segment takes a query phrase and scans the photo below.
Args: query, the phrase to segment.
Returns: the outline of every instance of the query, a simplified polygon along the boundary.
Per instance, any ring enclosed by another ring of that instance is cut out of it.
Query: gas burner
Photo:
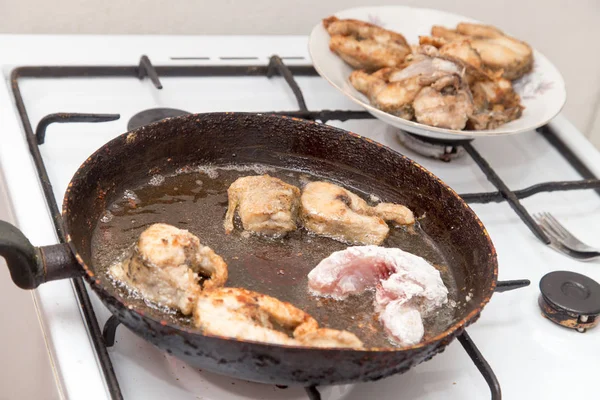
[[[129,121],[127,127],[129,131],[149,124],[166,118],[179,116],[191,114],[189,112],[177,109],[169,108],[154,108],[142,111],[134,115]]]
[[[595,327],[600,321],[600,284],[588,277],[577,273],[566,271],[555,271],[545,275],[540,282],[541,295],[539,296],[538,303],[545,317],[554,322],[568,328],[574,329],[582,333],[591,328]]]
[[[461,145],[463,143],[470,142],[472,139],[454,140],[447,140],[430,138],[416,135],[400,130],[398,132],[398,138],[403,145],[421,155],[441,160],[447,162],[460,157],[467,153]]]

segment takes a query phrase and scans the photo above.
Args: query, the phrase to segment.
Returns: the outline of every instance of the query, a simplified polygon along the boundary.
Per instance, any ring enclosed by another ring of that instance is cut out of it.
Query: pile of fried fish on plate
[[[425,259],[399,249],[381,247],[392,229],[411,228],[416,220],[411,210],[400,204],[382,203],[372,206],[359,196],[340,186],[326,181],[311,181],[301,189],[269,175],[239,177],[227,190],[228,206],[223,227],[227,234],[241,228],[248,235],[283,238],[291,231],[303,228],[315,235],[323,236],[351,245],[347,249],[335,252],[321,261],[308,274],[307,294],[316,298],[325,296],[337,301],[368,291],[374,291],[374,310],[392,345],[407,346],[419,343],[424,335],[423,319],[448,302],[448,291],[438,270]],[[274,344],[298,346],[363,349],[364,345],[360,338],[348,331],[321,327],[312,316],[291,304],[267,295],[241,288],[227,287],[228,267],[225,261],[191,232],[163,223],[156,223],[144,230],[128,255],[111,266],[108,272],[115,280],[140,294],[146,301],[170,308],[192,318],[195,326],[202,333]],[[240,223],[233,223],[237,213]]]
[[[432,27],[430,36],[420,36],[418,45],[410,46],[403,35],[366,22],[350,19],[339,19],[333,16],[323,20],[323,24],[330,36],[330,49],[356,70],[351,73],[349,79],[354,88],[365,95],[374,107],[407,120],[413,120],[426,125],[455,130],[481,130],[494,129],[521,116],[524,108],[511,83],[533,69],[533,50],[528,44],[507,35],[495,27],[470,23],[459,23],[454,30],[437,25]]]

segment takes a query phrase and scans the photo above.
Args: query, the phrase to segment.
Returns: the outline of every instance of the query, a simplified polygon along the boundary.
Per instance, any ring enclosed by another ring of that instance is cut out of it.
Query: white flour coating
[[[396,248],[385,248],[377,246],[354,246],[334,253],[320,262],[308,275],[308,282],[311,292],[320,296],[328,296],[341,300],[352,294],[358,294],[375,287],[375,308],[384,327],[393,340],[401,345],[408,346],[418,343],[424,335],[422,318],[448,302],[448,291],[441,278],[440,272],[423,258]]]

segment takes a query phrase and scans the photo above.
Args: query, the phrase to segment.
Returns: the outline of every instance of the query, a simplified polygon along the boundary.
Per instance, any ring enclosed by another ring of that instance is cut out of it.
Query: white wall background
[[[0,0],[0,33],[75,33],[120,34],[141,33],[164,34],[307,34],[320,19],[338,10],[371,4],[398,4],[437,8],[463,14],[493,24],[530,43],[553,61],[565,77],[569,98],[564,111],[575,125],[600,148],[600,54],[598,42],[600,35],[600,1],[596,0],[493,0],[458,0],[452,1],[436,0],[372,1],[362,0],[309,0],[301,1],[267,0],[240,1],[228,0],[15,0]]]

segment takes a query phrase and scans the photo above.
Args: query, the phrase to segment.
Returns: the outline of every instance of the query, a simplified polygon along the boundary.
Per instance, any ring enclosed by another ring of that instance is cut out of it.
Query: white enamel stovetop
[[[599,264],[574,262],[541,244],[505,203],[472,206],[489,231],[499,254],[499,279],[531,279],[529,288],[494,295],[479,321],[467,330],[495,371],[506,399],[590,398],[600,367],[600,328],[582,334],[558,327],[543,318],[537,305],[540,277],[553,270],[573,270],[600,281]],[[13,67],[25,65],[58,65],[75,64],[136,65],[141,55],[146,53],[155,65],[242,64],[266,64],[271,54],[291,57],[289,64],[309,64],[305,37],[43,36],[0,36],[0,58],[6,83],[0,89],[0,163],[18,225],[36,246],[58,242],[12,98],[8,77]],[[126,131],[127,120],[140,110],[160,106],[178,108],[193,112],[296,110],[294,97],[282,78],[160,78],[165,88],[157,91],[150,82],[130,78],[22,80],[21,89],[33,127],[45,114],[62,112],[121,113],[121,120],[97,124],[53,124],[48,130],[47,142],[40,148],[59,204],[72,174],[89,154],[113,137]],[[152,347],[122,327],[118,329],[116,345],[109,350],[125,399],[303,399],[307,397],[301,388],[279,389],[198,371]],[[35,298],[62,392],[70,399],[108,399],[108,393],[70,282],[48,283],[37,290]],[[368,398],[385,400],[410,399],[489,399],[489,388],[458,342],[454,341],[444,353],[406,373],[374,383],[321,388],[324,399],[358,400]],[[511,188],[519,189],[542,181],[580,179],[575,170],[538,134],[531,132],[516,136],[475,140],[474,145]],[[448,163],[423,158],[399,145],[395,130],[377,121],[364,121],[334,124],[377,140],[417,160],[460,193],[495,190],[468,156]],[[522,202],[531,212],[551,211],[581,238],[596,245],[600,236],[600,198],[592,191],[539,194]],[[357,109],[354,105],[318,77],[297,79],[310,109]],[[600,153],[561,115],[552,124],[559,136],[600,176]],[[92,293],[91,297],[102,326],[109,314]],[[227,57],[252,57],[248,60],[232,60]],[[209,57],[201,60],[171,58]]]

